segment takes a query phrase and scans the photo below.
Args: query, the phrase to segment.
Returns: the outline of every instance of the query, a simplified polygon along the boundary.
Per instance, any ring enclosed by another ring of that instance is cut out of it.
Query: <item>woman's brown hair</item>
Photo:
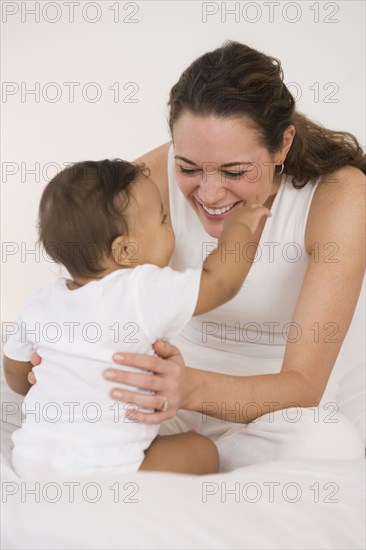
[[[238,42],[226,41],[223,46],[199,57],[186,69],[171,90],[169,100],[169,125],[172,135],[174,125],[185,111],[198,116],[214,115],[220,117],[233,117],[244,116],[252,120],[259,131],[259,140],[272,155],[281,148],[284,130],[291,125],[295,126],[296,134],[284,164],[284,171],[291,176],[294,187],[301,188],[310,180],[333,172],[346,165],[354,166],[366,173],[366,158],[355,136],[347,132],[330,130],[312,121],[295,110],[295,101],[283,81],[283,73],[280,61]]]

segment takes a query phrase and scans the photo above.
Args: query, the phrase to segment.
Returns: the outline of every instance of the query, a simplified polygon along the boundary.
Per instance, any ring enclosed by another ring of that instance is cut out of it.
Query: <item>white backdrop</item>
[[[316,2],[312,1],[203,2],[190,1],[80,2],[1,2],[2,34],[2,222],[2,321],[13,321],[15,313],[25,299],[38,288],[51,281],[62,271],[44,257],[36,244],[36,217],[41,192],[49,179],[68,163],[82,160],[120,157],[131,160],[169,139],[166,105],[170,89],[186,66],[200,55],[219,46],[227,39],[243,42],[281,60],[286,82],[297,99],[297,109],[330,128],[351,131],[364,144],[365,47],[364,40],[365,5],[363,1]],[[359,304],[347,345],[355,347],[361,354],[364,330],[361,323],[363,312]]]

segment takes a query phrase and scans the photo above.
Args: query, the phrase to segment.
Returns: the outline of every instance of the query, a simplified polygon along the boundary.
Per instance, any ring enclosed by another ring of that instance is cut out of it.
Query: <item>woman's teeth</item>
[[[234,203],[226,207],[217,209],[208,208],[203,205],[202,204],[203,209],[211,215],[220,215],[230,210],[236,203]]]

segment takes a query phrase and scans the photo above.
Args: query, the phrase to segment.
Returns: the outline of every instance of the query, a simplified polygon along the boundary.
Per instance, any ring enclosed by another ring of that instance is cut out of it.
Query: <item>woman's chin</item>
[[[204,216],[200,215],[199,216],[199,218],[201,223],[207,234],[208,233],[211,237],[215,238],[219,238],[223,230],[224,220],[216,220],[208,219]]]

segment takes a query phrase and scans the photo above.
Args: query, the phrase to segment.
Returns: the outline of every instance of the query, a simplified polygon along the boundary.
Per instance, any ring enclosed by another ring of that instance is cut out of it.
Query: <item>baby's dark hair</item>
[[[38,221],[39,242],[43,245],[49,257],[59,264],[63,264],[72,276],[92,277],[102,272],[101,259],[109,256],[114,239],[119,235],[128,235],[128,224],[123,214],[130,201],[131,195],[131,186],[141,175],[148,176],[150,172],[144,163],[138,165],[121,159],[105,160],[99,161],[85,161],[70,165],[55,176],[48,184],[44,190],[40,201]]]

